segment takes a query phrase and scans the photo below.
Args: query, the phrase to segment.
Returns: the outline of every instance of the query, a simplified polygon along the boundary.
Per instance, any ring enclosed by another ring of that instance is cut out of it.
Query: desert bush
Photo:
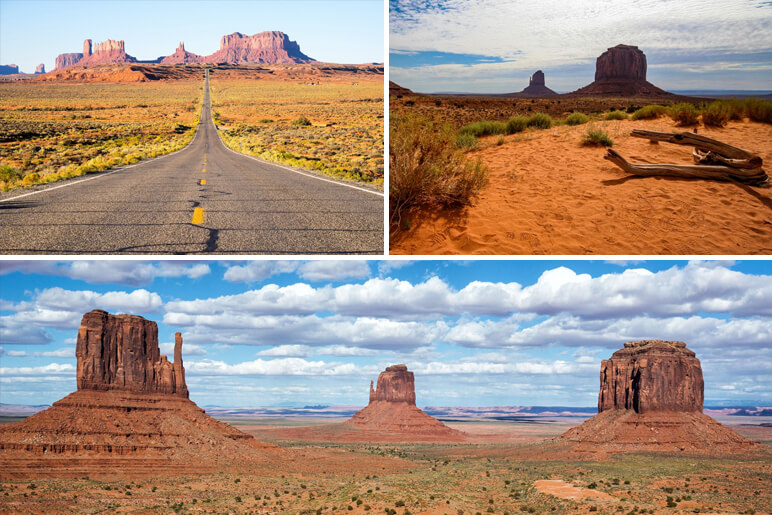
[[[600,129],[588,129],[582,140],[582,145],[587,146],[613,146],[613,141],[606,132]]]
[[[699,124],[699,117],[698,119],[699,112],[692,103],[679,103],[673,105],[668,109],[668,113],[673,120],[676,121],[678,126],[689,126]]]
[[[309,119],[304,116],[300,116],[291,122],[293,124],[291,125],[302,126],[310,126],[312,125]]]
[[[633,112],[631,116],[632,120],[649,119],[655,119],[659,117],[668,113],[668,109],[664,106],[655,104],[652,104],[641,108]]]
[[[604,120],[625,120],[629,118],[628,114],[624,111],[619,110],[615,110],[606,114],[604,117]]]
[[[528,118],[524,116],[515,116],[506,121],[506,130],[507,134],[512,134],[524,131],[528,125]]]
[[[578,112],[574,112],[568,116],[565,120],[566,124],[571,126],[580,125],[589,122],[589,117],[582,113]]]
[[[389,151],[390,169],[390,223],[399,225],[401,215],[404,210],[413,206],[433,204],[439,205],[467,204],[476,193],[488,182],[488,171],[478,158],[477,162],[468,161],[456,144],[456,135],[448,124],[439,125],[418,115],[411,115],[393,119],[390,128],[390,147]]]
[[[456,139],[456,143],[459,148],[468,149],[472,149],[476,148],[478,143],[476,138],[473,134],[467,133],[459,133]]]
[[[507,130],[507,126],[504,122],[492,121],[480,121],[462,126],[459,130],[459,134],[470,134],[476,137],[498,134],[504,134]]]
[[[704,106],[701,111],[703,124],[709,126],[724,127],[732,115],[732,111],[728,102],[715,101]]]
[[[548,114],[544,113],[537,113],[528,118],[527,127],[533,127],[539,129],[547,129],[551,127],[553,123],[552,118]]]
[[[763,123],[772,123],[772,101],[759,99],[760,98],[750,98],[745,100],[745,111],[746,115],[750,120]]]
[[[19,171],[7,164],[2,164],[0,167],[0,181],[4,183],[8,186],[16,183],[20,178],[21,180],[21,175]]]

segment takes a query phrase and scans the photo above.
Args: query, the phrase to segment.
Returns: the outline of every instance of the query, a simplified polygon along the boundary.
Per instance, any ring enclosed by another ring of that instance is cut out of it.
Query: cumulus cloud
[[[182,350],[183,358],[190,356],[202,356],[207,355],[207,351],[203,346],[185,342],[183,345]],[[162,354],[166,354],[167,356],[172,357],[174,353],[174,342],[163,342],[159,344],[159,348]]]
[[[26,321],[13,319],[9,316],[2,316],[0,319],[0,341],[9,345],[13,344],[22,345],[42,345],[47,344],[53,341],[52,337],[47,331],[40,327],[33,325]]]
[[[264,280],[271,276],[286,273],[296,273],[299,277],[313,282],[336,281],[355,278],[363,278],[369,276],[371,272],[368,262],[363,260],[317,260],[304,262],[296,261],[252,261],[238,265],[229,265],[224,275],[225,280],[232,282],[252,282]]]
[[[279,345],[257,352],[257,356],[272,357],[306,357],[314,355],[319,356],[333,356],[337,357],[358,356],[372,356],[377,355],[377,351],[360,347],[356,347],[341,345],[330,345],[318,347],[314,347],[307,345],[300,345],[293,344],[289,345]]]
[[[0,367],[0,376],[39,376],[62,375],[74,375],[76,369],[74,365],[70,364],[52,363],[44,366],[26,367]]]
[[[377,369],[372,366],[359,366],[352,363],[343,363],[319,361],[311,361],[292,357],[269,360],[258,359],[253,361],[230,364],[220,361],[206,359],[186,365],[186,370],[193,374],[202,375],[224,375],[228,376],[237,375],[270,376],[300,376],[319,375],[324,376],[377,374]]]
[[[0,276],[14,272],[45,274],[63,276],[96,284],[112,283],[136,286],[152,283],[156,277],[184,277],[195,279],[210,273],[210,268],[208,264],[173,261],[163,261],[154,263],[139,261],[95,260],[78,260],[69,262],[37,261],[6,261],[0,262]]]

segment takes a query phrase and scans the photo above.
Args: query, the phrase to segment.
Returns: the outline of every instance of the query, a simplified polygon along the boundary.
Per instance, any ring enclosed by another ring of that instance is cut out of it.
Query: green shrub
[[[544,113],[537,113],[528,118],[527,127],[533,127],[539,129],[549,129],[553,123],[552,118],[548,114]]]
[[[732,114],[732,110],[730,104],[726,102],[715,101],[704,106],[701,113],[702,115],[702,121],[704,125],[709,126],[722,127],[726,125]]]
[[[582,145],[587,146],[613,146],[613,141],[605,131],[598,129],[588,129],[582,140]]]
[[[512,134],[524,131],[528,125],[528,118],[524,116],[514,116],[506,122],[506,134]]]
[[[504,122],[490,121],[481,121],[473,123],[464,126],[459,129],[459,134],[471,134],[476,137],[497,134],[506,134],[507,126]]]
[[[389,190],[390,204],[390,219],[392,224],[398,224],[404,210],[417,205],[436,205],[447,206],[457,204],[468,204],[472,197],[488,182],[488,170],[479,159],[475,162],[469,161],[457,145],[457,136],[448,124],[439,124],[419,115],[411,114],[403,117],[396,117],[391,120],[389,150],[390,176]]]
[[[301,126],[310,126],[312,125],[309,119],[304,116],[300,116],[300,117],[292,121],[292,125]]]
[[[689,126],[699,124],[698,112],[694,105],[690,103],[679,103],[669,107],[669,114],[672,119],[677,122],[677,126]]]
[[[275,120],[267,118],[263,118],[258,120],[258,123],[271,123]]]
[[[628,114],[624,111],[619,110],[615,110],[606,114],[604,117],[604,120],[625,120],[629,118]]]
[[[574,112],[568,116],[565,120],[566,124],[571,126],[580,125],[589,122],[589,117],[582,113],[578,112]]]
[[[477,141],[476,137],[472,134],[468,133],[459,133],[456,139],[456,143],[459,148],[470,149],[474,149],[477,145]]]
[[[2,164],[0,167],[0,180],[8,184],[14,183],[20,179],[21,179],[21,175],[19,171],[7,164]]]
[[[653,104],[641,108],[633,112],[631,116],[632,120],[649,119],[655,119],[663,115],[667,114],[668,110],[665,106]]]
[[[745,100],[745,109],[746,115],[750,120],[763,123],[772,123],[772,101],[759,99],[760,98],[750,98]]]

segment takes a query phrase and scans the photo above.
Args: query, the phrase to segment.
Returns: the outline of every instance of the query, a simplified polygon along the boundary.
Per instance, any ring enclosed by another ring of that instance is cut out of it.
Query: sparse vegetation
[[[468,203],[487,181],[488,172],[479,160],[471,161],[467,159],[457,145],[457,137],[454,130],[447,124],[435,124],[422,117],[415,115],[405,115],[391,119],[389,156],[390,162],[390,222],[399,226],[403,212],[413,206],[424,205],[436,205],[443,206]]]
[[[668,108],[664,106],[656,104],[645,106],[633,112],[631,116],[631,120],[651,119],[655,119],[661,116],[668,114]]]
[[[528,118],[527,127],[533,127],[539,129],[548,129],[552,126],[553,122],[552,117],[545,113],[536,113]]]
[[[589,121],[589,117],[582,113],[578,112],[574,112],[569,115],[565,120],[565,124],[572,126],[584,124]]]
[[[469,124],[464,126],[459,129],[459,134],[468,134],[477,137],[496,134],[503,134],[507,132],[507,124],[503,122],[491,121],[482,121]]]
[[[269,161],[319,172],[336,178],[378,185],[383,185],[384,164],[383,147],[383,83],[376,80],[361,82],[357,85],[345,83],[327,83],[312,87],[302,82],[258,81],[213,78],[210,82],[212,105],[218,112],[221,128],[220,134],[225,144],[234,150]]]
[[[138,162],[143,159],[170,153],[183,147],[192,139],[198,120],[201,97],[201,82],[181,82],[137,84],[26,84],[0,83],[0,190],[52,182]]]
[[[684,102],[685,103],[679,103],[672,106],[668,109],[670,117],[676,122],[678,126],[691,126],[699,123],[699,112],[693,104]]]
[[[728,102],[715,101],[704,106],[701,112],[703,125],[709,126],[722,127],[726,125],[732,115],[732,110]]]
[[[625,111],[619,110],[616,110],[609,112],[604,115],[603,119],[607,121],[614,120],[626,120],[630,117]]]
[[[613,141],[608,134],[604,131],[600,129],[595,129],[589,128],[585,134],[582,140],[582,145],[587,146],[604,146],[608,147],[613,146]]]
[[[513,134],[524,131],[528,126],[528,118],[524,116],[515,116],[510,118],[507,122],[507,134]]]

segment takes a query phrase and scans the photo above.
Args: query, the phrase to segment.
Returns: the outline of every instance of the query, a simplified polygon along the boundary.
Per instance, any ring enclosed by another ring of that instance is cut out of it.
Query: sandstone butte
[[[702,413],[704,388],[701,366],[694,352],[687,348],[684,342],[656,340],[646,340],[627,343],[601,364],[598,414],[585,422],[555,438],[553,442],[566,445],[569,451],[587,455],[610,454],[621,452],[681,452],[690,454],[719,455],[750,452],[758,448],[758,444],[743,437]]]
[[[405,88],[392,81],[389,81],[389,96],[398,96],[411,95],[415,93],[412,90]]]
[[[673,95],[655,86],[646,80],[647,65],[646,56],[637,46],[625,45],[620,44],[609,49],[598,57],[596,63],[595,81],[588,85],[570,94],[582,96],[615,96],[624,97],[631,96],[664,97]]]
[[[450,428],[435,418],[428,415],[416,406],[414,375],[404,364],[388,366],[378,377],[376,390],[371,380],[369,403],[366,407],[354,414],[345,424],[354,425],[361,429],[381,432],[398,433],[421,437],[425,440],[435,438],[442,441],[457,439],[463,441],[464,433]]]
[[[542,98],[557,95],[557,93],[545,86],[545,75],[541,70],[537,70],[532,76],[529,81],[529,85],[520,92],[511,96],[526,98]]]
[[[227,63],[242,64],[246,63],[277,64],[310,63],[316,61],[303,53],[297,42],[290,40],[288,35],[279,31],[268,31],[248,36],[237,32],[221,37],[219,50],[208,56],[202,56],[186,51],[182,42],[173,54],[150,61],[139,61],[125,52],[124,41],[107,40],[92,47],[92,40],[85,39],[82,53],[64,53],[57,56],[55,71],[75,66],[84,67],[103,64],[148,62],[166,64],[213,63]]]
[[[24,420],[0,427],[0,459],[3,463],[0,478],[81,475],[88,472],[111,473],[184,473],[245,466],[265,459],[265,452],[274,452],[273,447],[257,442],[253,437],[211,417],[189,399],[182,359],[182,335],[176,333],[173,363],[159,353],[157,324],[139,316],[110,314],[99,309],[84,314],[77,337],[77,391],[54,403],[51,407]]]

